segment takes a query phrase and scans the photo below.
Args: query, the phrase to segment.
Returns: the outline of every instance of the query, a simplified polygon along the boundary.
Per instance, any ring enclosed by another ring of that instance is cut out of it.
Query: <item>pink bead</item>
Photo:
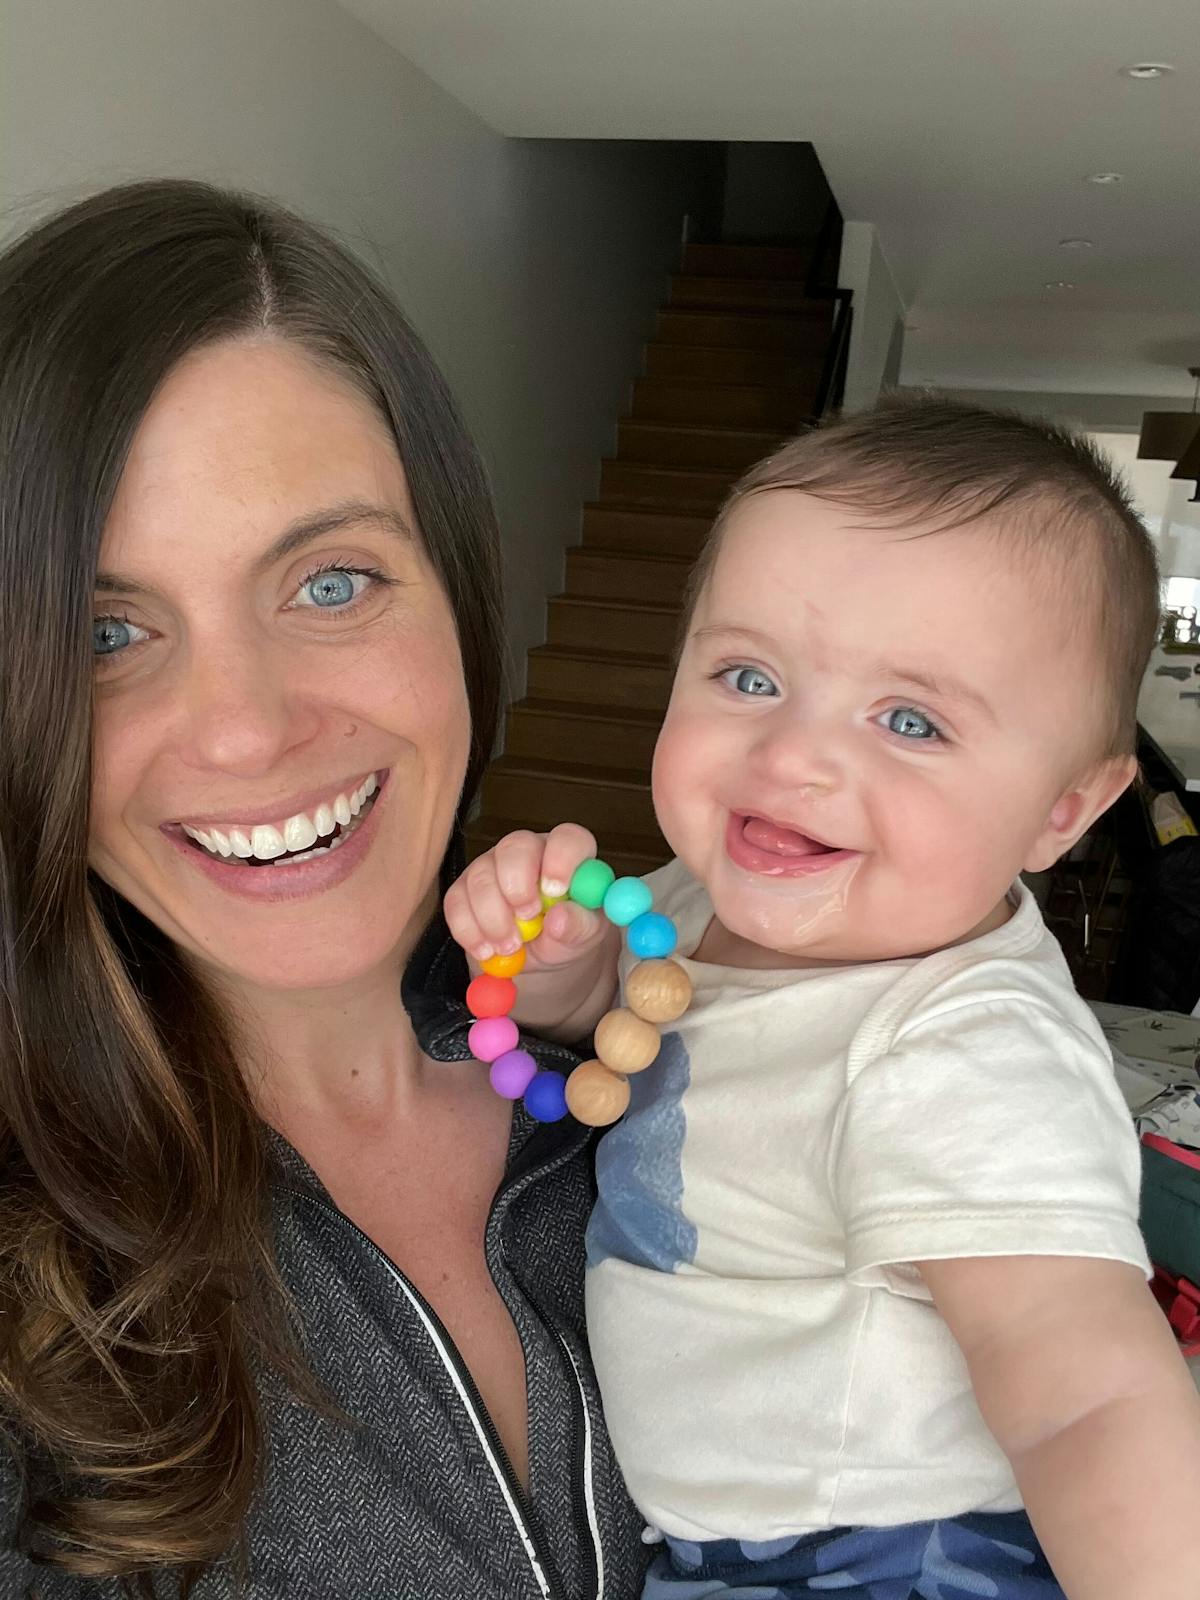
[[[502,1097],[512,1100],[520,1099],[539,1070],[532,1056],[524,1050],[514,1049],[496,1058],[491,1065],[489,1076],[492,1087]]]
[[[490,1063],[516,1047],[519,1037],[517,1026],[509,1017],[489,1017],[480,1019],[473,1024],[468,1033],[468,1047],[475,1058],[483,1062]]]

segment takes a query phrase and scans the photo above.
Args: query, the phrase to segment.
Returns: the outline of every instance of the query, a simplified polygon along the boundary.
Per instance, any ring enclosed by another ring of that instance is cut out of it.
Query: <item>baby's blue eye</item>
[[[924,741],[935,740],[941,737],[939,730],[925,715],[911,707],[898,707],[885,714],[884,721],[889,731],[902,737],[915,741]]]
[[[749,696],[769,697],[777,696],[779,692],[773,681],[762,670],[746,667],[729,669],[721,675],[724,681],[737,692]]]
[[[111,656],[147,639],[149,634],[126,620],[112,616],[96,617],[93,622],[93,652],[96,657]]]
[[[369,581],[366,575],[340,569],[335,569],[320,573],[307,580],[301,587],[301,595],[308,597],[299,602],[322,608],[337,608],[348,604],[356,598]]]

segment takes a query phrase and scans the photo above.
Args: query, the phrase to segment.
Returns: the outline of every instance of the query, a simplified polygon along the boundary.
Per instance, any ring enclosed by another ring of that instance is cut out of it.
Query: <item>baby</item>
[[[1134,774],[1135,704],[1160,609],[1153,549],[1112,472],[1086,443],[1052,427],[921,396],[806,434],[751,471],[731,494],[696,570],[673,693],[654,759],[654,806],[675,859],[650,877],[656,908],[675,919],[694,998],[597,1151],[599,1197],[589,1233],[588,1326],[611,1434],[634,1501],[666,1542],[651,1565],[646,1598],[846,1596],[854,1600],[1068,1597],[1084,1600],[1195,1600],[1200,1590],[1200,1403],[1148,1287],[1138,1220],[1139,1151],[1103,1038],[1019,874],[1049,868],[1123,792]],[[631,963],[604,919],[568,901],[551,909],[520,980],[516,1019],[526,1029],[575,1042],[588,1037]],[[546,837],[514,833],[473,864],[446,898],[449,927],[474,960],[516,948],[515,918],[532,916],[596,847],[585,830],[563,825]]]

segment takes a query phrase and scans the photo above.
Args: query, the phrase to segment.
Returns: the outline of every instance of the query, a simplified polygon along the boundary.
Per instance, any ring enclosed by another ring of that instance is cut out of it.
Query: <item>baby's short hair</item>
[[[982,520],[1020,546],[1024,557],[1052,561],[1077,580],[1080,610],[1089,611],[1107,682],[1107,709],[1100,732],[1105,756],[1124,756],[1135,749],[1137,695],[1160,624],[1160,583],[1154,547],[1113,464],[1088,439],[1049,421],[968,405],[928,391],[886,397],[872,409],[819,426],[789,442],[749,470],[731,490],[693,572],[685,614],[689,618],[715,565],[723,530],[731,514],[753,495],[788,488],[877,517],[882,528],[920,527],[922,533],[948,532]]]

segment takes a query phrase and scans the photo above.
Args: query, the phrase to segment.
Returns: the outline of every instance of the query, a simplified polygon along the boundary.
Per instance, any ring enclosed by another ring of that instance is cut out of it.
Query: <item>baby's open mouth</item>
[[[372,772],[356,789],[340,792],[310,812],[299,812],[279,822],[240,826],[204,827],[180,824],[181,830],[196,848],[216,859],[247,867],[288,866],[315,859],[336,850],[360,827],[373,806],[382,779]]]
[[[838,847],[821,842],[786,825],[769,819],[752,815],[742,815],[743,836],[749,844],[758,849],[784,857],[803,857],[836,852]]]

